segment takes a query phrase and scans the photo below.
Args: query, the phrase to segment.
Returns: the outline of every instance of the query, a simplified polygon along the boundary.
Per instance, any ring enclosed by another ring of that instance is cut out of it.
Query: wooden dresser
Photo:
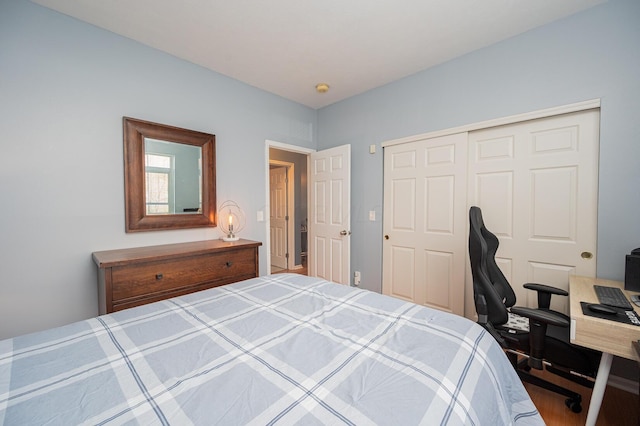
[[[232,242],[225,242],[221,240],[213,240],[94,252],[93,258],[98,267],[99,303],[100,315],[209,288],[227,284],[259,276],[258,248],[261,242],[242,240]]]

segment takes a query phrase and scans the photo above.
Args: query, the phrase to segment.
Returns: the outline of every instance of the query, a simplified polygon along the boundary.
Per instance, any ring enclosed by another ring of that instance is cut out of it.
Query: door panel
[[[596,273],[597,191],[598,168],[599,112],[595,109],[477,131],[469,134],[469,204],[481,207],[486,226],[500,238],[499,265],[511,283],[521,305],[537,306],[536,293],[521,288],[524,282],[540,282],[568,289],[569,276],[575,274],[593,277]],[[567,298],[553,297],[552,308],[568,313]],[[590,259],[584,259],[580,254],[586,251],[595,255]],[[468,303],[473,296],[468,292]],[[471,279],[466,283],[471,289]]]
[[[350,285],[350,145],[345,145],[310,154],[310,160],[311,164],[309,176],[310,180],[310,197],[312,205],[311,219],[309,223],[309,275],[323,278],[338,283]]]
[[[348,281],[344,282],[343,271],[342,269],[344,265],[342,261],[343,257],[343,253],[344,245],[341,239],[333,238],[331,241],[332,248],[331,246],[331,274],[330,281],[338,283],[349,284],[348,280],[349,278],[347,274],[347,280]]]
[[[383,293],[389,295],[462,315],[464,311],[464,289],[466,221],[466,133],[386,147],[385,150],[384,215],[383,222],[385,238],[383,249]]]
[[[394,230],[399,230],[412,232],[415,231],[416,197],[416,179],[405,179],[399,178],[391,183],[392,191],[390,198],[392,209],[392,225]]]
[[[391,252],[391,263],[388,268],[391,279],[391,287],[384,293],[398,298],[410,301],[415,300],[415,274],[411,271],[415,271],[415,249],[408,247],[392,246],[390,250]]]
[[[454,279],[453,275],[454,257],[452,253],[441,252],[430,250],[425,250],[424,269],[425,281],[427,285],[426,292],[426,299],[430,305],[440,308],[442,310],[449,310],[452,305],[451,297],[461,297],[458,295],[452,295],[449,288],[440,284],[442,283],[453,283]]]

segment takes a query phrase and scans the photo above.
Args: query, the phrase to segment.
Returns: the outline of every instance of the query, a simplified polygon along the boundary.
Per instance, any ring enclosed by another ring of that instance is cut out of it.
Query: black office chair
[[[469,240],[469,251],[473,281],[474,299],[479,323],[492,334],[505,350],[522,381],[544,388],[568,397],[564,402],[572,411],[578,413],[582,410],[580,394],[542,379],[529,373],[531,368],[542,370],[546,366],[546,370],[592,389],[593,381],[575,374],[595,378],[600,360],[601,353],[569,343],[570,323],[569,317],[563,314],[549,309],[552,295],[569,296],[566,291],[546,285],[531,283],[524,284],[525,288],[537,291],[538,301],[538,308],[515,307],[516,297],[512,288],[494,260],[499,244],[498,238],[485,227],[480,208],[473,206],[469,212],[470,227]],[[519,356],[524,356],[519,362]]]

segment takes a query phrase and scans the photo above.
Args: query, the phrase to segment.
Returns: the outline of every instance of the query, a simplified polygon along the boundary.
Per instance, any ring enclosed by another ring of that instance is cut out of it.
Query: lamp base
[[[221,238],[221,239],[226,242],[238,241],[239,239],[239,237],[235,236],[225,236]]]

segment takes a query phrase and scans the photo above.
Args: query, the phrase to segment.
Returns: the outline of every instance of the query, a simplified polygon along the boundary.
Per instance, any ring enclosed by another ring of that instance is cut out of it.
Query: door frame
[[[576,103],[529,112],[470,124],[411,136],[387,141],[381,143],[382,149],[389,146],[449,135],[457,133],[468,132],[515,123],[558,115],[592,109],[601,108],[601,101],[599,98]]]
[[[309,157],[311,153],[316,152],[316,150],[288,144],[271,140],[265,140],[265,197],[266,203],[263,211],[265,226],[266,268],[267,274],[271,274],[271,256],[270,249],[271,245],[270,236],[270,189],[269,168],[270,158],[269,149],[274,148],[279,150],[293,152],[306,155],[307,157],[307,170],[309,170],[310,161]],[[309,191],[307,191],[307,207],[308,211],[307,215],[310,216],[312,213],[313,206],[310,205],[309,195]]]

